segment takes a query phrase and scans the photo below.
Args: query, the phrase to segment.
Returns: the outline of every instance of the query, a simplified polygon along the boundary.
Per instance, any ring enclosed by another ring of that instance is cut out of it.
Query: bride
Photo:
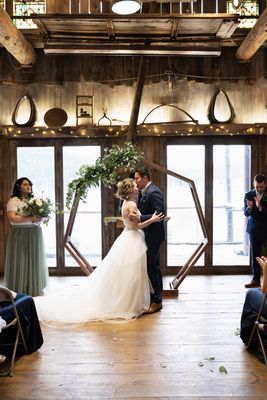
[[[129,215],[135,213],[140,214],[136,204],[139,192],[134,179],[126,178],[118,183],[116,196],[123,200],[121,212],[123,222],[125,227],[123,231],[114,243],[109,252],[98,267],[78,286],[66,286],[58,292],[35,298],[39,319],[45,323],[84,323],[90,321],[117,319],[129,320],[136,318],[150,307],[150,285],[147,273],[146,252],[146,245],[142,229],[151,224],[164,220],[164,215],[154,213],[149,220],[144,222],[130,221]]]

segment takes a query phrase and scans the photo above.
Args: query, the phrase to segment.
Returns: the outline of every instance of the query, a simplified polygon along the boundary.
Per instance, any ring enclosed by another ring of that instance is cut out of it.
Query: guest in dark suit
[[[165,239],[165,228],[164,221],[152,224],[144,229],[146,245],[147,245],[147,269],[151,284],[153,289],[153,293],[151,293],[151,304],[149,310],[144,313],[149,314],[159,311],[162,307],[162,300],[161,293],[163,288],[161,271],[160,266],[160,249],[161,245]],[[165,214],[164,195],[157,186],[150,181],[150,173],[148,169],[144,167],[140,167],[135,169],[135,181],[141,193],[138,200],[138,209],[140,210],[141,214],[140,218],[142,222],[150,218],[154,212]]]
[[[260,282],[261,270],[256,258],[261,256],[263,245],[266,249],[267,229],[267,198],[266,179],[264,175],[260,174],[254,177],[254,189],[246,193],[244,199],[244,213],[247,218],[247,231],[249,235],[250,244],[251,248],[252,268],[253,277],[251,282],[245,285],[246,288],[260,287]]]

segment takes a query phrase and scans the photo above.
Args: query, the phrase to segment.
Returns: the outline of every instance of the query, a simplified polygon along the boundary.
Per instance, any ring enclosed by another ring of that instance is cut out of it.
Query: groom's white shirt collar
[[[143,196],[146,191],[148,187],[151,183],[151,181],[149,181],[147,185],[141,190],[141,191],[142,194]]]

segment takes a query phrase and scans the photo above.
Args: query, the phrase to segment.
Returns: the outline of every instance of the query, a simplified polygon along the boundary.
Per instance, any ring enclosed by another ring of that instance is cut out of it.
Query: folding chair
[[[12,293],[9,289],[0,286],[0,302],[10,303],[12,310],[14,314],[14,318],[10,321],[7,324],[2,330],[3,331],[13,327],[15,330],[15,336],[14,340],[3,343],[0,342],[0,346],[13,346],[13,349],[9,368],[8,368],[2,372],[0,372],[0,376],[13,376],[15,358],[19,341],[19,337],[23,345],[26,353],[28,352],[24,336],[19,317],[14,299]],[[0,336],[1,338],[1,333]]]
[[[260,347],[262,351],[264,359],[265,364],[267,367],[267,359],[266,348],[262,337],[262,333],[259,329],[259,324],[267,324],[267,319],[263,317],[262,313],[267,299],[267,289],[264,294],[262,302],[256,319],[247,345],[246,347],[248,350],[251,345],[251,344],[255,339],[255,334],[259,341]]]

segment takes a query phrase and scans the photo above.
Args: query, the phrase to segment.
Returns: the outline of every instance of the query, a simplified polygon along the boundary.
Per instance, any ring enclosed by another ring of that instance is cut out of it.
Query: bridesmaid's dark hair
[[[127,178],[117,183],[117,191],[115,195],[116,197],[121,199],[124,200],[128,200],[133,190],[135,182],[134,180],[130,178]]]
[[[26,180],[28,181],[31,187],[31,193],[29,193],[29,197],[33,197],[32,187],[33,185],[31,181],[26,177],[20,177],[22,178],[17,179],[15,183],[14,184],[12,195],[11,197],[17,197],[21,199],[22,198],[21,193],[20,187],[23,181]]]

